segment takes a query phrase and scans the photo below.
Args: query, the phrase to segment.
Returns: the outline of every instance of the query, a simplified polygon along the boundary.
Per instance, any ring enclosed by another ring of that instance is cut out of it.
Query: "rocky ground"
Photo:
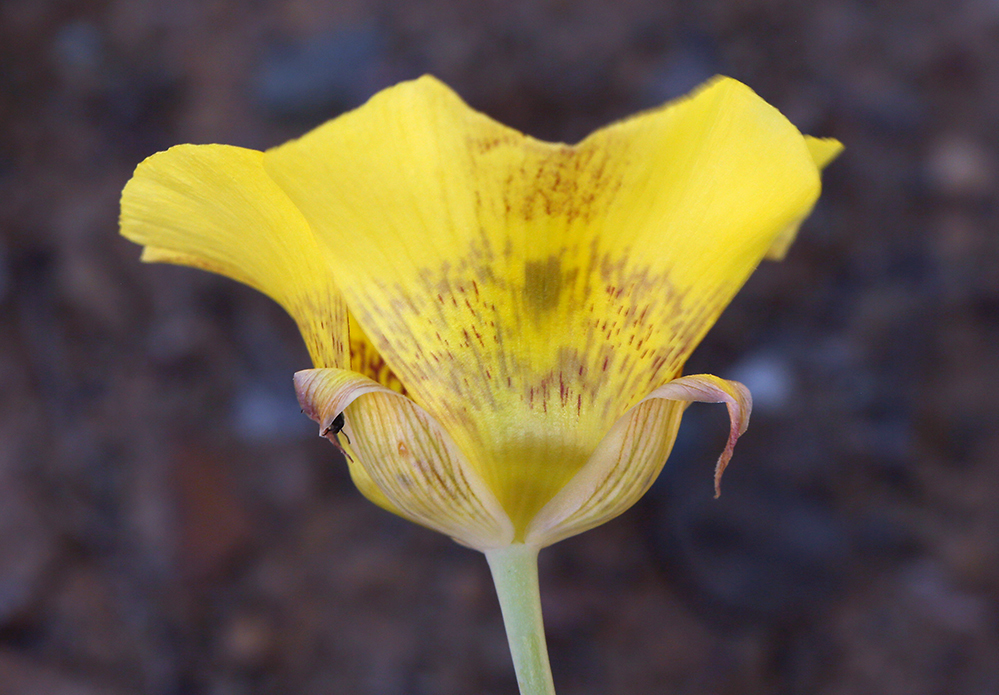
[[[434,72],[480,110],[538,137],[574,141],[601,124],[681,94],[716,72],[747,82],[806,132],[840,138],[848,150],[827,172],[823,199],[785,263],[763,265],[690,361],[687,372],[713,372],[749,383],[758,403],[718,502],[711,499],[710,469],[725,434],[724,409],[700,405],[688,411],[675,452],[650,495],[624,517],[543,553],[542,583],[555,680],[562,695],[621,693],[888,695],[999,693],[999,417],[993,393],[999,382],[999,238],[996,234],[999,98],[999,7],[994,0],[659,2],[644,0],[549,2],[391,1],[4,0],[0,16],[0,693],[14,695],[459,694],[516,692],[499,613],[482,557],[366,503],[294,402],[289,375],[309,362],[292,322],[265,297],[227,280],[184,268],[139,265],[138,249],[116,235],[117,196],[138,160],[180,142],[220,142],[260,148],[280,143],[400,79]]]

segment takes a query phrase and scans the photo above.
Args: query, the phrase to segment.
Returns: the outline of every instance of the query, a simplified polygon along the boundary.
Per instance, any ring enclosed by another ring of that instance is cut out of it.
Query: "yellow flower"
[[[227,275],[269,294],[295,318],[316,367],[294,375],[300,403],[324,434],[344,448],[355,484],[367,497],[387,509],[486,552],[518,543],[536,549],[595,526],[625,511],[649,488],[670,453],[683,410],[692,400],[727,403],[732,431],[716,470],[719,477],[750,414],[750,396],[743,386],[711,376],[680,376],[684,361],[763,257],[781,258],[820,192],[819,170],[841,150],[838,142],[805,137],[746,86],[718,77],[686,98],[606,127],[574,146],[537,141],[475,112],[439,81],[428,76],[384,90],[366,104],[266,153],[223,145],[179,145],[142,162],[122,193],[121,234],[145,247],[142,260],[185,264]]]

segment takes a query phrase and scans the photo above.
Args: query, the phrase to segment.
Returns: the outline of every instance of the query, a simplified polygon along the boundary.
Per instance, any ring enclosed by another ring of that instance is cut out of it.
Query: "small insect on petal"
[[[345,425],[344,413],[342,412],[336,416],[328,427],[321,432],[321,437],[326,437],[331,434],[334,435],[341,433]],[[345,432],[344,435],[347,439],[348,444],[351,443],[348,435]]]

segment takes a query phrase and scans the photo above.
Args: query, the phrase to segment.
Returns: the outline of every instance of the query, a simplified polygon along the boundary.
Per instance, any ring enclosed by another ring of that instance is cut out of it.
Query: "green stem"
[[[538,548],[518,543],[506,547],[485,551],[497,592],[521,695],[555,695],[545,639],[540,599],[537,564]]]

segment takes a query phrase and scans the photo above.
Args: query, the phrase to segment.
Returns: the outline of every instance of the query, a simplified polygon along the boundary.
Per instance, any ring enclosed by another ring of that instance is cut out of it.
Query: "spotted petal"
[[[416,402],[442,426],[495,494],[522,537],[532,517],[583,468],[608,429],[646,394],[676,377],[688,355],[759,262],[809,212],[819,192],[819,168],[809,143],[787,120],[745,86],[731,79],[716,79],[692,96],[603,129],[574,146],[535,141],[468,108],[454,93],[430,77],[382,91],[362,107],[264,155],[264,166],[315,230],[352,313],[382,358]]]

